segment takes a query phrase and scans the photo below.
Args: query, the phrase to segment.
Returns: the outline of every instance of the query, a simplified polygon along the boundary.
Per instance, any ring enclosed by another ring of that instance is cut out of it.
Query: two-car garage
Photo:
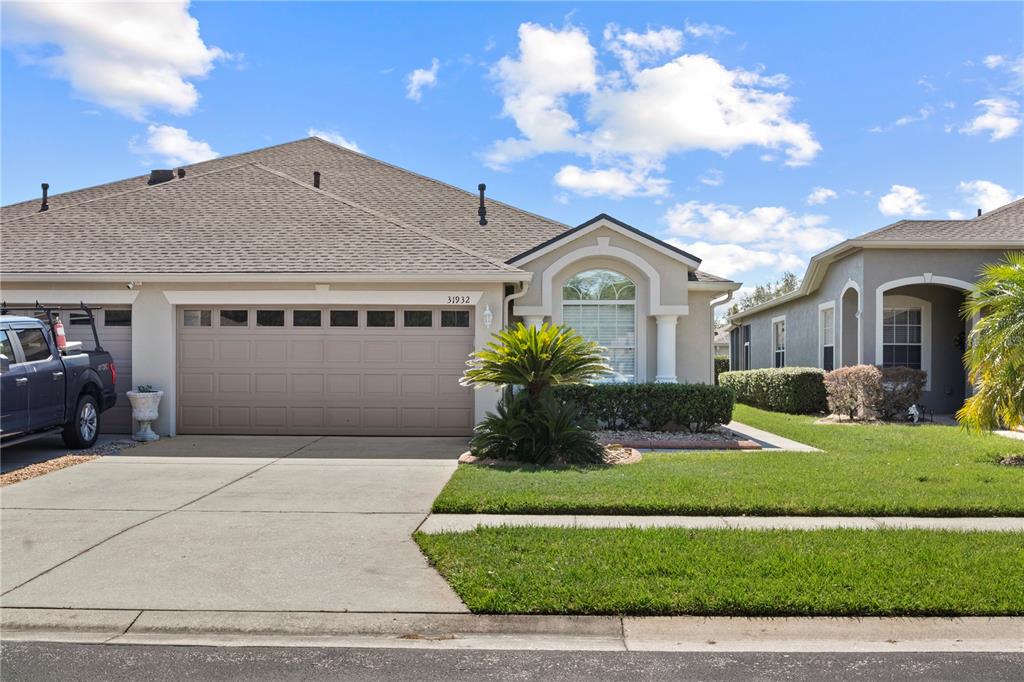
[[[393,307],[385,306],[305,307],[179,306],[177,310],[177,432],[187,434],[454,435],[470,434],[474,421],[474,393],[458,383],[474,343],[473,310],[449,307]]]

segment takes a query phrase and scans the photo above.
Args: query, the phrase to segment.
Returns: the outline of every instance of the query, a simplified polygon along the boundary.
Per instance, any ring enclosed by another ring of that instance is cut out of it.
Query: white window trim
[[[884,359],[884,336],[883,332],[884,318],[884,309],[889,308],[921,308],[921,369],[927,373],[924,391],[930,391],[932,382],[932,305],[930,301],[906,295],[887,295],[883,297],[880,315],[883,322],[878,329],[879,346],[882,350],[878,354],[875,365],[882,366]]]
[[[777,350],[775,345],[776,339],[775,327],[780,321],[783,325],[783,363],[780,367],[785,367],[788,353],[788,331],[786,323],[786,315],[782,315],[771,318],[771,333],[770,344],[771,352],[770,359],[772,368],[776,368],[775,357]]]
[[[831,345],[833,349],[833,370],[840,365],[836,361],[837,357],[836,330],[836,303],[834,300],[819,304],[818,309],[818,367],[824,369],[824,349],[826,345]],[[824,312],[827,310],[832,310],[833,319],[831,344],[825,344],[826,340],[824,337]]]

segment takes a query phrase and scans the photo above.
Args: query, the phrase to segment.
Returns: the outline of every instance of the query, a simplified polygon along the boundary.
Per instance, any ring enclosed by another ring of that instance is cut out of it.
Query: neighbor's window
[[[429,310],[405,310],[403,313],[403,323],[405,327],[433,327],[433,312]]]
[[[786,343],[785,328],[785,320],[774,321],[772,326],[773,330],[773,341],[774,367],[780,368],[785,366],[785,347]]]
[[[330,310],[330,325],[333,327],[358,327],[358,311],[354,310]]]
[[[614,372],[610,380],[620,382],[634,382],[636,378],[636,313],[635,309],[636,287],[633,281],[621,274],[610,270],[599,269],[578,273],[566,281],[562,289],[562,322],[588,340],[593,341],[607,350],[607,359]]]
[[[751,355],[751,347],[750,343],[751,335],[751,325],[747,324],[742,327],[743,351],[741,370],[751,369],[750,359]]]
[[[834,368],[834,308],[826,308],[821,311],[822,364],[822,368],[826,371],[832,371]]]
[[[321,327],[321,310],[293,310],[293,327]]]
[[[104,311],[104,325],[108,327],[122,327],[126,326],[130,327],[132,322],[132,311],[129,309],[109,309]]]
[[[257,327],[283,327],[285,318],[284,314],[284,310],[256,310],[256,323]]]
[[[187,309],[183,311],[183,323],[185,327],[210,327],[212,324],[212,314],[210,310],[193,310]]]
[[[883,367],[889,367],[900,366],[921,369],[921,361],[922,317],[920,308],[886,308],[883,312]]]
[[[461,310],[441,310],[441,326],[445,328],[468,328],[470,325],[470,315],[469,311]]]
[[[248,326],[248,310],[240,309],[222,309],[220,312],[220,327],[244,327]]]
[[[395,311],[391,310],[367,310],[367,327],[395,327]]]

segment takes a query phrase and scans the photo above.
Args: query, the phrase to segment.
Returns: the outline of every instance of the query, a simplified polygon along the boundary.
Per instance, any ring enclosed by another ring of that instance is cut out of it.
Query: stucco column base
[[[657,364],[656,369],[657,373],[655,379],[656,383],[677,383],[676,362],[676,332],[678,316],[674,315],[657,315],[656,319],[657,327]]]
[[[526,327],[536,327],[538,328],[542,326],[544,322],[544,316],[534,316],[524,316],[523,322]]]

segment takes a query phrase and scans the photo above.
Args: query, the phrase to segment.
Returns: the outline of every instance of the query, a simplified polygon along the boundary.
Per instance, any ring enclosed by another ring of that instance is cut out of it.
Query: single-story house
[[[713,354],[717,357],[730,357],[730,330],[727,324],[715,329],[713,337]]]
[[[984,265],[1001,260],[1008,251],[1024,249],[1024,198],[969,220],[903,220],[843,242],[812,257],[798,290],[731,316],[731,365],[733,369],[797,366],[818,367],[826,370],[862,363],[884,366],[906,366],[925,370],[928,377],[921,403],[939,413],[955,412],[971,392],[962,359],[972,321],[960,318],[961,305]]]
[[[740,284],[700,271],[701,259],[603,213],[574,228],[486,197],[484,186],[471,193],[313,137],[293,142],[79,190],[2,207],[1,295],[6,304],[97,304],[101,341],[118,363],[119,406],[107,421],[107,429],[128,430],[130,421],[124,390],[147,383],[165,391],[156,431],[162,434],[298,434],[465,435],[497,403],[497,391],[465,389],[458,383],[470,351],[482,348],[499,329],[514,322],[567,324],[607,348],[618,381],[712,382],[712,303],[726,301]],[[82,335],[83,326],[70,319],[69,338]]]

